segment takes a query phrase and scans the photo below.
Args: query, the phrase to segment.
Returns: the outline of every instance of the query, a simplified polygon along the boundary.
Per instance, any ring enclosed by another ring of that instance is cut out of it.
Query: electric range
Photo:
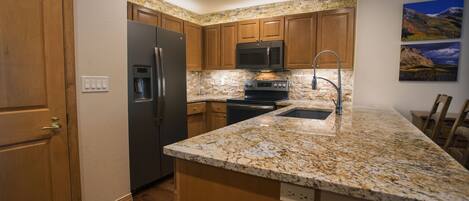
[[[227,100],[227,123],[228,125],[232,124],[267,113],[277,109],[276,106],[276,102],[282,100],[288,99],[288,95],[289,85],[287,80],[249,80],[245,82],[244,89],[245,94],[244,98],[236,98]]]

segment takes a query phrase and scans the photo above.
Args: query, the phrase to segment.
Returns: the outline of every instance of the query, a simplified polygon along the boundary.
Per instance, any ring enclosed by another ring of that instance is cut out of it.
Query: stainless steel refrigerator
[[[134,191],[173,172],[173,162],[170,157],[163,155],[162,147],[187,138],[186,109],[186,75],[185,40],[182,34],[143,24],[129,20],[128,25],[128,94],[129,134],[131,190]]]

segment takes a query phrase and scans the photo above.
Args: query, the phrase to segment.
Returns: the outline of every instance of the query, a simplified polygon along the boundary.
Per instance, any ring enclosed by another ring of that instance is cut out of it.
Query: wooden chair
[[[469,141],[469,128],[462,125],[467,116],[469,112],[469,100],[466,101],[461,111],[453,125],[447,140],[444,146],[444,149],[459,162],[463,165],[467,167],[469,166],[468,161],[469,163],[469,142],[466,142],[466,145],[461,147],[456,146],[457,138],[462,137]]]
[[[441,132],[441,128],[444,121],[451,102],[452,98],[451,96],[448,96],[444,94],[438,94],[438,95],[430,112],[421,130],[436,143],[440,145],[443,145],[445,140],[443,138],[442,140]],[[433,120],[433,128],[429,128],[430,124]],[[438,114],[438,108],[442,105],[441,111]]]

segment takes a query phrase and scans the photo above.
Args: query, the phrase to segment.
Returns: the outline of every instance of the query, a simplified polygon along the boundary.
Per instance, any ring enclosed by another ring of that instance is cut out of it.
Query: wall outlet
[[[81,76],[81,89],[82,93],[102,92],[106,92],[110,91],[110,80],[109,76]]]
[[[297,185],[289,184],[285,183],[281,183],[280,190],[280,200],[283,201],[314,201],[314,189],[302,187]]]

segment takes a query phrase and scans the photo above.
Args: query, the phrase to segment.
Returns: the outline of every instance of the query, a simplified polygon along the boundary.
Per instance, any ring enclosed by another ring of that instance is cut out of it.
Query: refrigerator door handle
[[[155,118],[157,123],[159,123],[161,119],[161,105],[162,93],[161,86],[162,86],[161,72],[160,61],[161,61],[159,49],[158,47],[155,47],[155,59],[156,73],[155,71],[157,81],[157,85],[156,89],[157,91],[157,95],[155,109]]]
[[[162,95],[161,99],[162,101],[161,106],[161,110],[160,110],[162,115],[161,118],[162,121],[164,119],[163,115],[164,116],[166,93],[166,79],[164,67],[164,63],[163,58],[164,60],[163,48],[159,48],[159,52],[160,60],[159,58],[160,63],[161,77],[161,85]]]

